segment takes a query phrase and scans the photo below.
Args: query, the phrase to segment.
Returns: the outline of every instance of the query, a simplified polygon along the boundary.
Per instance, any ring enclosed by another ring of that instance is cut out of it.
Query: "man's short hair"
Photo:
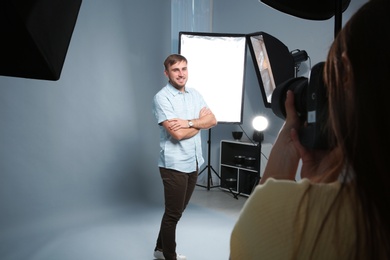
[[[164,62],[165,71],[166,69],[167,71],[169,67],[179,62],[185,61],[187,64],[187,59],[183,56],[179,54],[172,54],[168,56]]]

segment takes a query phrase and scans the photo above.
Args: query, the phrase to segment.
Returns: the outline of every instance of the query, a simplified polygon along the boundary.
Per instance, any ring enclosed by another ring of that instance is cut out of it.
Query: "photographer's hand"
[[[260,182],[261,184],[271,177],[277,179],[295,180],[295,176],[300,158],[302,161],[301,178],[307,178],[314,182],[330,182],[336,180],[343,165],[339,160],[341,151],[337,147],[331,150],[309,150],[302,145],[299,139],[298,132],[302,123],[297,114],[294,105],[294,96],[292,92],[288,91],[285,103],[286,111],[286,120],[281,130],[273,147],[263,175]]]
[[[291,139],[294,145],[297,150],[302,161],[302,165],[300,173],[300,177],[309,179],[312,182],[331,182],[336,180],[343,166],[339,158],[342,158],[340,149],[337,146],[330,150],[318,150],[308,149],[304,147],[301,143],[299,139],[298,132],[298,127],[291,129]],[[291,111],[291,107],[287,107],[291,103],[286,103],[286,109],[291,113],[286,117],[288,122],[289,115],[293,115]]]
[[[313,182],[324,182],[322,183],[332,182],[336,180],[343,166],[339,158],[342,158],[340,149],[336,147],[330,150],[312,150],[308,149],[301,145],[298,136],[296,129],[292,129],[291,134],[292,139],[298,151],[302,160],[302,166],[300,174],[302,178],[306,178]]]
[[[272,148],[265,170],[260,182],[262,184],[269,178],[295,180],[296,173],[300,157],[300,153],[296,143],[300,145],[298,138],[293,133],[300,128],[301,122],[295,110],[294,103],[294,96],[292,91],[288,91],[285,103],[286,109],[286,120],[280,132],[279,133],[276,141]],[[291,139],[293,135],[295,139]]]

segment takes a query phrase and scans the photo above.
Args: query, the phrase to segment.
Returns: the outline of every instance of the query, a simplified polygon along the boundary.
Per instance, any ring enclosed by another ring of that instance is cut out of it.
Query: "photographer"
[[[390,259],[390,216],[388,208],[390,204],[390,175],[388,153],[390,145],[390,130],[388,98],[390,97],[390,84],[388,80],[390,69],[390,54],[388,49],[390,36],[389,20],[390,4],[385,0],[371,0],[360,8],[352,17],[338,35],[331,47],[325,64],[324,81],[327,88],[329,112],[328,128],[331,135],[328,150],[312,150],[304,147],[299,140],[298,132],[302,125],[294,106],[294,94],[288,90],[285,105],[287,114],[286,121],[280,132],[271,152],[263,177],[244,207],[231,235],[230,254],[231,260],[252,259]],[[294,182],[299,160],[302,160],[301,181]]]

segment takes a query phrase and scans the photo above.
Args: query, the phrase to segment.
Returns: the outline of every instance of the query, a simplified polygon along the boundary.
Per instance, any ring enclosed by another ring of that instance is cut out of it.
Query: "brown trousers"
[[[191,173],[183,173],[175,170],[163,168],[160,167],[160,173],[164,187],[165,211],[161,221],[161,225],[156,245],[156,248],[162,250],[166,260],[176,260],[176,227],[191,197],[197,182],[198,170]]]

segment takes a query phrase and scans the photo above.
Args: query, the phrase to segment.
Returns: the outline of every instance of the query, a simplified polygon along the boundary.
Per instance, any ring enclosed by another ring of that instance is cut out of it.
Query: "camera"
[[[327,149],[329,146],[328,111],[327,92],[323,79],[324,62],[320,62],[314,66],[311,70],[309,79],[305,77],[297,77],[289,79],[283,82],[274,89],[271,99],[271,107],[274,114],[282,119],[286,119],[285,101],[288,89],[294,92],[295,108],[302,122],[302,126],[299,131],[300,142],[307,148],[316,149]]]

